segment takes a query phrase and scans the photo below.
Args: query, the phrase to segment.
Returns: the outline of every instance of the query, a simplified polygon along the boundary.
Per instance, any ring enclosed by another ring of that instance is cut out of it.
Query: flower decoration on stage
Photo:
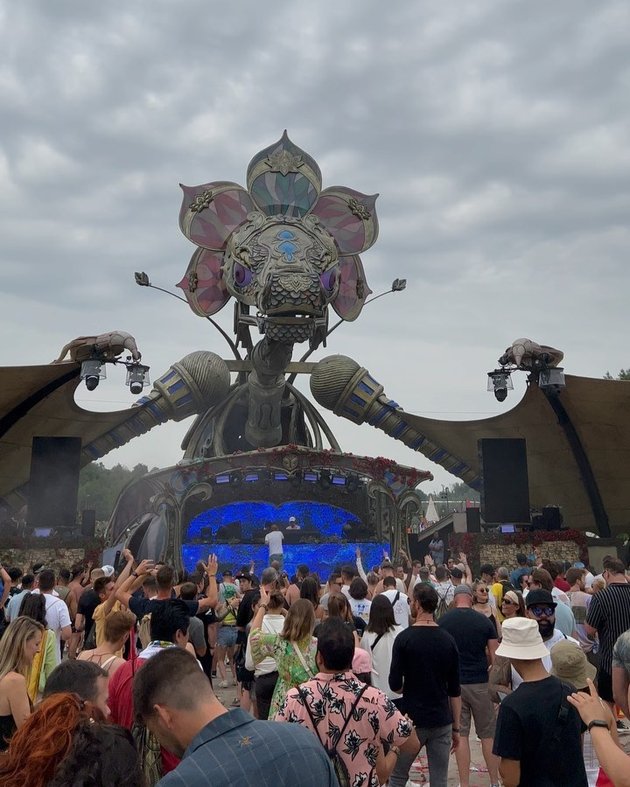
[[[195,314],[206,317],[219,311],[233,295],[244,307],[254,307],[261,321],[261,329],[271,338],[301,341],[313,338],[313,324],[325,317],[329,304],[343,320],[356,320],[370,292],[359,255],[376,241],[378,230],[375,202],[378,195],[369,196],[343,186],[335,186],[322,190],[321,172],[314,159],[291,142],[286,132],[279,141],[255,155],[247,169],[247,189],[233,182],[217,181],[192,187],[183,186],[183,200],[179,219],[182,233],[198,247],[179,285]]]

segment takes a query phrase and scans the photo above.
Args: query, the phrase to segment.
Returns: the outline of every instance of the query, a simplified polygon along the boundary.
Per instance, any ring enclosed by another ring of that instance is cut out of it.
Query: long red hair
[[[6,756],[0,762],[0,784],[4,787],[45,787],[52,778],[59,764],[67,755],[71,749],[78,726],[89,718],[83,707],[83,703],[77,695],[69,693],[60,693],[52,695],[43,701],[12,737]]]

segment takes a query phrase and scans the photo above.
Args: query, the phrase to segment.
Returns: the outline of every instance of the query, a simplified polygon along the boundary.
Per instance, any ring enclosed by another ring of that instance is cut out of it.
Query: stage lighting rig
[[[510,371],[504,368],[500,368],[488,373],[488,377],[487,390],[494,393],[495,397],[499,402],[503,402],[506,398],[509,390],[513,390],[513,384]]]

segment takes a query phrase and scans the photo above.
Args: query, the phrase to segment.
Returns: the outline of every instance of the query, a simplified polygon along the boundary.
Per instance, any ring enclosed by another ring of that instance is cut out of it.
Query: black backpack
[[[349,711],[336,743],[333,747],[327,746],[320,736],[307,700],[298,687],[298,694],[304,705],[313,725],[313,729],[325,750],[325,751],[331,762],[340,787],[352,787],[351,779],[346,766],[343,760],[337,751],[337,746],[342,742],[343,736],[350,720],[363,694],[369,685],[364,684],[352,705]]]

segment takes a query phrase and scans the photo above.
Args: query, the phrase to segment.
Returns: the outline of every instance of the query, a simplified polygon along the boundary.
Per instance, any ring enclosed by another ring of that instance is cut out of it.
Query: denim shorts
[[[237,642],[238,631],[236,626],[225,625],[221,625],[218,630],[217,637],[217,644],[218,646],[227,648],[235,646]]]

